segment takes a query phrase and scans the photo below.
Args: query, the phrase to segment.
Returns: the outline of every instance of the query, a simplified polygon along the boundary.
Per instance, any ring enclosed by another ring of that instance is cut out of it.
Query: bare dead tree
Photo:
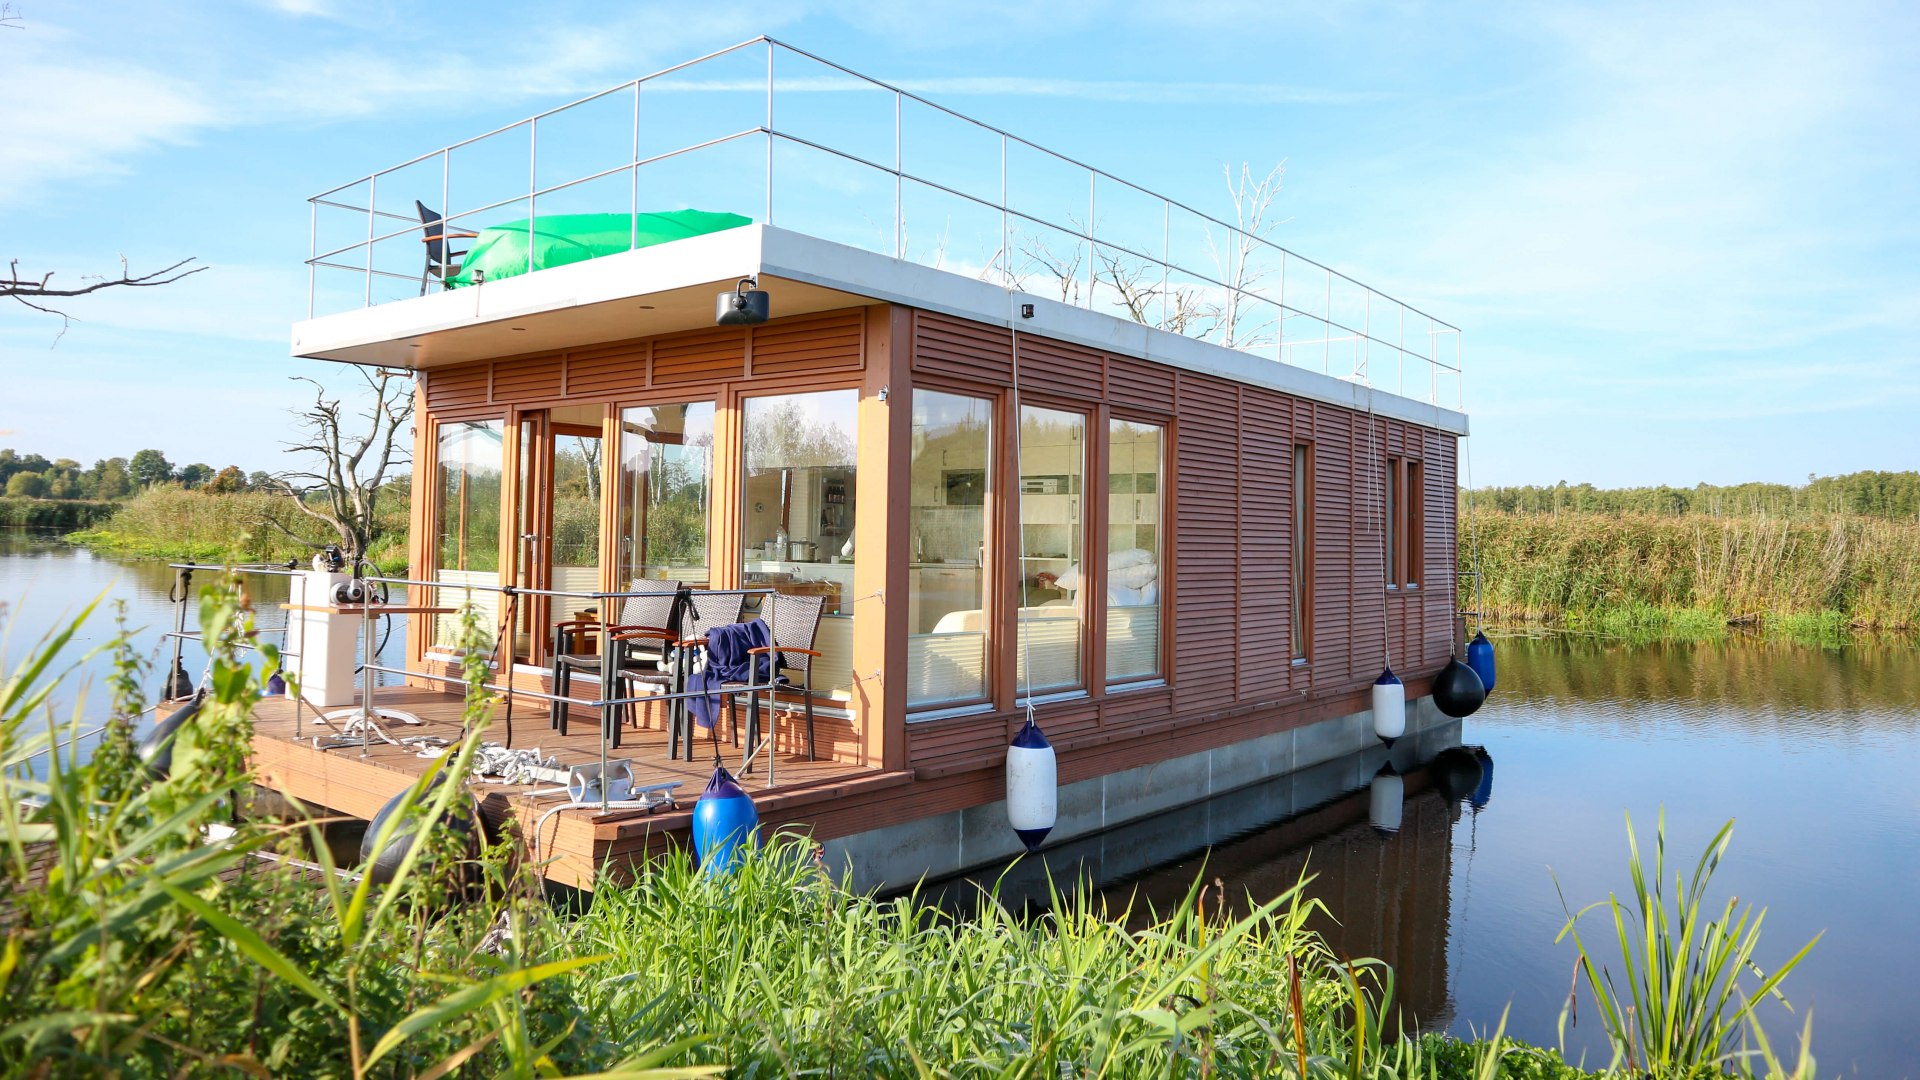
[[[54,272],[50,271],[38,277],[22,276],[17,259],[10,262],[10,276],[0,280],[0,298],[13,298],[30,309],[60,317],[63,322],[61,334],[56,336],[56,343],[75,319],[68,313],[45,303],[51,300],[83,296],[106,289],[120,287],[148,287],[170,284],[208,268],[204,266],[182,269],[197,260],[190,257],[148,274],[136,275],[131,272],[125,255],[120,257],[122,273],[116,278],[83,274],[80,285],[70,287],[53,285]]]
[[[1282,310],[1274,320],[1249,323],[1245,294],[1257,292],[1279,269],[1261,258],[1270,246],[1267,236],[1284,221],[1271,220],[1271,208],[1280,191],[1285,171],[1285,161],[1258,178],[1244,162],[1237,177],[1229,166],[1223,169],[1234,214],[1231,230],[1222,238],[1209,227],[1205,240],[1218,286],[1175,283],[1153,263],[1092,243],[1092,287],[1112,289],[1121,311],[1134,321],[1241,349],[1273,343],[1288,313]],[[1088,243],[1082,239],[1069,254],[1060,252],[1043,237],[1028,235],[1016,238],[1011,247],[1020,264],[1009,269],[1014,287],[1028,289],[1031,278],[1039,278],[1058,290],[1062,303],[1079,304],[1087,284]],[[1078,228],[1080,223],[1069,218],[1069,225]]]
[[[1285,221],[1271,221],[1267,218],[1283,183],[1286,165],[1284,159],[1257,181],[1244,161],[1237,179],[1230,167],[1223,167],[1230,201],[1234,209],[1234,230],[1219,243],[1210,228],[1207,232],[1207,244],[1220,278],[1226,285],[1217,324],[1213,329],[1224,346],[1241,348],[1270,342],[1267,335],[1257,332],[1242,334],[1245,293],[1256,291],[1278,268],[1255,260],[1268,245],[1266,235]]]
[[[308,442],[289,445],[288,452],[309,454],[318,459],[317,471],[289,470],[273,477],[279,489],[306,515],[329,525],[349,560],[366,555],[375,536],[377,502],[390,467],[410,462],[410,452],[403,434],[409,431],[414,405],[413,382],[406,374],[379,369],[355,368],[366,384],[369,401],[364,411],[352,412],[313,378],[293,377],[314,387],[315,403],[294,413],[307,433]],[[310,543],[276,523],[270,523],[294,539]],[[324,500],[320,506],[308,501],[317,495]]]

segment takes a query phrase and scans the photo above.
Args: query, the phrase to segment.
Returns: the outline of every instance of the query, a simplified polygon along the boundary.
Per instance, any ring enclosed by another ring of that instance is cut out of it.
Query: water
[[[1369,826],[1368,785],[1386,752],[1358,756],[1111,833],[1054,855],[1057,870],[1099,866],[1109,898],[1171,905],[1203,866],[1232,892],[1273,896],[1306,871],[1341,923],[1328,929],[1338,948],[1394,963],[1403,1002],[1430,1028],[1488,1031],[1510,1007],[1509,1033],[1551,1046],[1572,973],[1572,947],[1553,942],[1565,920],[1558,888],[1575,907],[1627,890],[1624,814],[1631,813],[1645,840],[1664,807],[1672,862],[1686,867],[1725,820],[1737,821],[1731,853],[1715,879],[1716,893],[1768,908],[1760,962],[1779,962],[1818,932],[1826,935],[1786,985],[1799,1017],[1771,1014],[1769,1032],[1790,1045],[1811,1008],[1821,1076],[1920,1077],[1920,1033],[1906,996],[1920,953],[1910,914],[1920,874],[1920,650],[1902,645],[1829,651],[1739,641],[1707,646],[1620,645],[1584,640],[1501,638],[1497,693],[1458,733],[1493,761],[1491,792],[1480,809],[1443,791],[1449,780],[1396,752],[1408,775],[1400,832],[1383,838]],[[0,530],[0,600],[17,608],[3,654],[16,663],[35,639],[102,593],[127,600],[141,650],[157,655],[172,616],[164,563],[107,559],[16,531]],[[253,595],[262,625],[280,625],[284,587],[257,578]],[[1584,995],[1569,1051],[1599,1053],[1591,1000]],[[77,642],[89,648],[111,637],[111,619],[96,615]],[[190,645],[185,666],[197,676],[205,654]],[[388,647],[396,657],[405,633],[397,626]],[[1226,838],[1196,852],[1196,837]],[[85,666],[96,678],[108,669],[99,659]]]
[[[46,635],[66,626],[88,605],[101,601],[61,655],[69,666],[78,661],[78,672],[64,683],[52,704],[51,719],[64,733],[78,710],[85,731],[105,720],[108,701],[103,679],[113,670],[110,658],[104,654],[81,658],[113,639],[115,632],[111,601],[124,601],[134,649],[153,664],[145,685],[149,701],[159,696],[172,660],[171,643],[162,636],[174,628],[175,608],[168,595],[176,576],[165,560],[108,558],[63,543],[54,535],[27,530],[0,528],[0,605],[6,606],[6,618],[0,621],[0,669],[10,673]],[[284,577],[250,575],[247,580],[258,627],[265,631],[284,627],[288,583]],[[391,616],[392,630],[379,629],[386,642],[377,654],[382,663],[398,667],[404,651],[405,616]],[[180,660],[190,680],[198,680],[207,663],[207,653],[196,641],[186,643]],[[197,609],[189,605],[188,629],[196,629]],[[212,581],[212,572],[196,574],[196,587]],[[80,741],[82,757],[89,751],[92,740]],[[262,635],[278,645],[279,634]],[[382,684],[395,680],[383,675]]]
[[[1400,1002],[1424,1029],[1489,1033],[1509,1008],[1508,1033],[1539,1045],[1559,1046],[1558,1024],[1573,973],[1573,946],[1554,943],[1567,918],[1560,894],[1574,908],[1629,891],[1625,816],[1630,813],[1650,857],[1652,828],[1665,810],[1670,875],[1686,871],[1722,823],[1736,821],[1731,851],[1713,880],[1715,905],[1732,896],[1768,910],[1758,960],[1764,967],[1785,959],[1816,934],[1826,935],[1784,985],[1797,1014],[1765,1012],[1774,1042],[1790,1050],[1810,1009],[1820,1076],[1920,1077],[1920,1037],[1907,994],[1920,954],[1910,909],[1920,889],[1920,650],[1904,645],[1830,651],[1744,641],[1702,646],[1630,645],[1567,638],[1504,638],[1498,641],[1499,684],[1487,706],[1463,723],[1456,738],[1484,748],[1493,775],[1482,806],[1456,796],[1480,777],[1455,754],[1424,769],[1435,748],[1372,751],[1051,851],[1006,873],[1003,894],[1043,899],[1047,871],[1059,881],[1090,874],[1108,903],[1167,909],[1204,873],[1235,896],[1273,897],[1309,872],[1318,875],[1309,888],[1340,921],[1320,926],[1341,953],[1385,959],[1396,969]],[[1400,831],[1384,837],[1369,825],[1369,787],[1388,757],[1408,772]],[[1598,1066],[1607,1060],[1591,997],[1584,991],[1565,1050]],[[1594,920],[1581,931],[1600,957],[1611,934]],[[964,905],[970,884],[1001,876],[1000,868],[943,890]]]

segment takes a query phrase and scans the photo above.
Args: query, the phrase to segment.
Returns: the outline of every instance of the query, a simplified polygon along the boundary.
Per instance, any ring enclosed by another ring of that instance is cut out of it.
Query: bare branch
[[[414,404],[410,381],[403,373],[360,369],[369,404],[362,410],[350,411],[319,382],[301,375],[294,378],[313,387],[314,401],[307,409],[294,411],[305,429],[307,441],[288,445],[288,451],[318,458],[316,469],[284,471],[278,475],[282,493],[292,498],[303,514],[328,523],[339,536],[343,550],[352,558],[365,556],[376,536],[378,499],[390,468],[398,461],[410,459],[403,436],[408,432]],[[317,492],[325,496],[325,509],[318,508],[307,500]],[[294,487],[293,480],[314,481],[304,492]]]

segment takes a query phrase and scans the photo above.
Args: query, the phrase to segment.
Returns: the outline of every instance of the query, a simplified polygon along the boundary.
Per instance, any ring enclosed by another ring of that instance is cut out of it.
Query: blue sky
[[[1803,481],[1807,474],[1920,467],[1920,124],[1919,7],[1898,4],[1386,5],[1182,0],[1178,3],[378,4],[298,0],[170,5],[16,0],[17,25],[0,30],[0,256],[68,281],[129,263],[142,272],[191,254],[213,268],[178,285],[72,300],[73,327],[13,305],[0,307],[0,444],[87,461],[155,445],[177,460],[280,469],[298,373],[346,384],[337,369],[287,358],[288,325],[306,311],[307,197],[341,182],[700,53],[767,32],[1213,213],[1228,214],[1222,166],[1288,164],[1274,239],[1463,327],[1473,483]]]

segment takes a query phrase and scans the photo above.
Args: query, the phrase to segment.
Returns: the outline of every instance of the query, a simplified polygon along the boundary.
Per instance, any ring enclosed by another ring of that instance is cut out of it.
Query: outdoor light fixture
[[[734,291],[720,293],[717,298],[716,313],[716,324],[723,326],[756,325],[767,322],[770,316],[770,298],[767,292],[759,290],[755,279],[749,277],[740,279]]]

